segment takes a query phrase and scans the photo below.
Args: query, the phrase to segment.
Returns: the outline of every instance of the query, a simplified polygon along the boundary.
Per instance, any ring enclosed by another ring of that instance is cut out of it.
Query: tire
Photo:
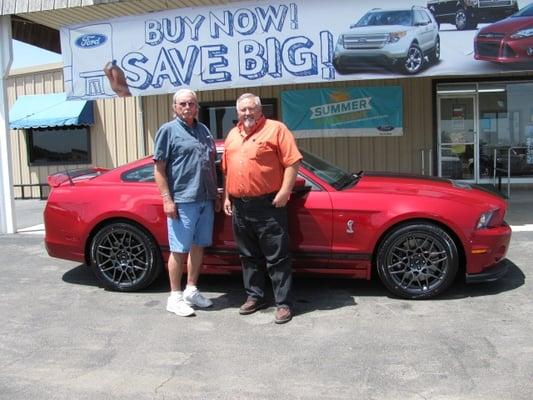
[[[463,8],[459,8],[456,12],[455,19],[455,25],[458,31],[474,29],[477,27],[477,23],[474,19],[473,15],[468,13],[468,11]]]
[[[94,236],[90,245],[90,265],[97,278],[106,289],[125,292],[140,290],[150,285],[159,275],[162,270],[163,264],[159,249],[151,235],[134,224],[126,222],[115,222],[102,227]]]
[[[413,75],[418,73],[423,68],[424,62],[424,56],[422,51],[416,43],[412,43],[407,52],[407,56],[402,60],[400,67],[402,73],[409,75]]]
[[[346,74],[350,73],[349,72],[348,68],[341,63],[337,61],[334,58],[332,65],[333,63],[333,66],[337,72],[337,73],[342,75]]]
[[[434,48],[432,49],[430,53],[429,58],[431,64],[434,64],[438,62],[440,58],[440,38],[437,36]]]
[[[380,279],[390,292],[399,297],[410,299],[425,299],[434,297],[446,290],[453,282],[457,273],[459,265],[459,259],[457,247],[454,241],[447,232],[435,224],[424,222],[414,222],[401,225],[393,229],[385,238],[379,247],[376,259],[376,266]]]

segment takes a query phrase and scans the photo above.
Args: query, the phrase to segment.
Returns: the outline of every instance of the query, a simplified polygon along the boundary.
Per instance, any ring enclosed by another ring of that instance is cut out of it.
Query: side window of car
[[[322,191],[323,189],[318,185],[311,180],[309,179],[305,176],[301,174],[298,174],[298,177],[304,179],[305,181],[305,186],[310,186],[312,191]]]
[[[425,22],[429,24],[432,23],[431,17],[428,13],[428,11],[424,10],[422,12],[421,10],[422,17]]]
[[[154,173],[154,168],[153,164],[148,164],[128,171],[122,174],[122,180],[128,182],[155,182]]]

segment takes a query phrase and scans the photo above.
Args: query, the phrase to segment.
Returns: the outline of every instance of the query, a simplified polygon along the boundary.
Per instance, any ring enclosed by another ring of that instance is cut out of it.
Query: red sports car
[[[511,16],[498,22],[492,24],[480,29],[474,40],[475,59],[495,62],[500,63],[533,63],[533,4],[530,4]]]
[[[511,230],[504,220],[507,207],[505,200],[495,194],[459,181],[417,176],[349,173],[303,150],[304,157],[289,205],[291,243],[295,272],[300,273],[368,279],[377,271],[385,286],[395,295],[406,298],[428,298],[439,294],[449,287],[458,273],[465,274],[467,281],[484,281],[497,279],[507,272],[508,263],[505,257],[510,242]],[[133,291],[148,287],[163,271],[168,255],[167,226],[160,195],[154,182],[152,158],[148,157],[111,170],[99,169],[53,174],[48,179],[51,190],[44,213],[46,247],[50,256],[77,261],[89,265],[105,288],[121,291]],[[213,247],[206,249],[203,271],[210,273],[240,273],[240,265],[233,237],[230,218],[220,212],[216,215]]]

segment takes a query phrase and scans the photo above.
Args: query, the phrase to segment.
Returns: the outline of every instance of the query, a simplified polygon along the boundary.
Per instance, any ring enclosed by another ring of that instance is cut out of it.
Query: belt
[[[272,192],[270,193],[258,196],[243,196],[239,197],[231,196],[230,194],[230,199],[233,201],[237,200],[238,201],[247,202],[256,201],[260,201],[268,199],[273,199],[277,193],[278,192]]]

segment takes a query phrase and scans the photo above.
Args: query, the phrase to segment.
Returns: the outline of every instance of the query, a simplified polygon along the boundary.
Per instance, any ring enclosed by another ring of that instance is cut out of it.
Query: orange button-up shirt
[[[226,190],[233,197],[251,197],[279,191],[282,185],[285,168],[301,160],[302,156],[298,149],[293,135],[283,123],[261,117],[256,128],[249,136],[245,132],[241,122],[230,131],[225,141],[225,146],[222,161],[222,170],[226,177]]]

